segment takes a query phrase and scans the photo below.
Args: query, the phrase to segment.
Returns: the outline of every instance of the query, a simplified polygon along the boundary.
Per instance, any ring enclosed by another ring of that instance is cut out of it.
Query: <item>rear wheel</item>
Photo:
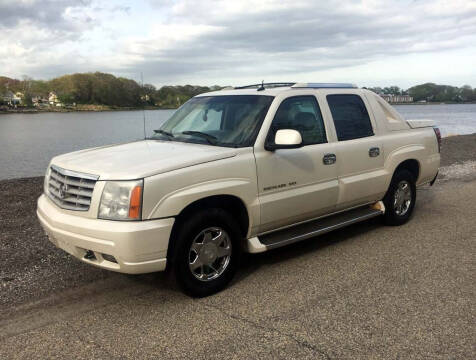
[[[387,225],[393,225],[391,226],[401,225],[407,222],[412,215],[416,199],[416,192],[415,179],[412,173],[407,170],[403,169],[395,173],[388,190],[383,200],[385,207],[385,211],[384,220]]]
[[[240,254],[240,232],[237,224],[227,212],[221,209],[208,209],[196,213],[180,223],[176,238],[176,250],[174,258],[174,268],[177,280],[185,292],[193,296],[200,297],[207,296],[222,290],[232,280],[238,265]]]

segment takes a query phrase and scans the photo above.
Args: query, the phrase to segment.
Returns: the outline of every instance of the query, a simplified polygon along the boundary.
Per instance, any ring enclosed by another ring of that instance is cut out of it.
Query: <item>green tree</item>
[[[460,89],[460,94],[463,102],[464,101],[475,101],[476,99],[474,95],[475,95],[475,93],[470,85],[465,85],[461,88]]]
[[[391,87],[387,87],[383,88],[383,93],[391,95],[391,94],[396,95],[400,95],[401,93],[401,91],[399,87],[397,86],[389,86]]]
[[[58,100],[62,103],[68,105],[72,104],[76,101],[75,100],[74,96],[70,93],[65,93],[58,95]]]

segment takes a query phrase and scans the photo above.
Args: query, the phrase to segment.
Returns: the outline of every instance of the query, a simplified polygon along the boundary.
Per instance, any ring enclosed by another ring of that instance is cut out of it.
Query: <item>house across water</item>
[[[379,94],[383,99],[390,103],[409,103],[413,102],[413,97],[409,95],[399,95],[391,94]]]

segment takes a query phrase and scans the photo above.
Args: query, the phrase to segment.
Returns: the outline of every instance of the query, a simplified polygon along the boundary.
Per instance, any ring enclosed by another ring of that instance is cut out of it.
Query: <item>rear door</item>
[[[376,126],[375,120],[365,98],[360,96],[359,92],[347,93],[341,91],[337,93],[329,92],[325,95],[334,126],[337,139],[336,148],[338,177],[339,183],[339,195],[336,210],[340,210],[378,200],[385,185],[386,175],[384,169],[383,141]]]
[[[306,91],[305,95],[288,96],[280,101],[276,99],[269,113],[278,106],[270,124],[268,119],[263,125],[263,130],[267,132],[255,146],[255,155],[257,167],[258,183],[258,190],[261,207],[261,220],[260,233],[316,217],[334,210],[338,194],[337,167],[332,161],[325,164],[323,160],[326,155],[335,154],[335,143],[328,143],[325,126],[318,101],[314,95]],[[264,149],[264,142],[269,141],[274,141],[274,135],[278,129],[292,129],[300,131],[303,141],[303,146],[295,149],[282,149],[271,151]]]

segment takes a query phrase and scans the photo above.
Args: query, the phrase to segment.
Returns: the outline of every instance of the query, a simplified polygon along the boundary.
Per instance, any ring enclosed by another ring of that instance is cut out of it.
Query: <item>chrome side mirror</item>
[[[275,136],[274,143],[270,143],[266,144],[265,149],[272,151],[279,149],[285,149],[298,148],[302,146],[302,137],[299,131],[292,129],[281,129],[276,132]]]

